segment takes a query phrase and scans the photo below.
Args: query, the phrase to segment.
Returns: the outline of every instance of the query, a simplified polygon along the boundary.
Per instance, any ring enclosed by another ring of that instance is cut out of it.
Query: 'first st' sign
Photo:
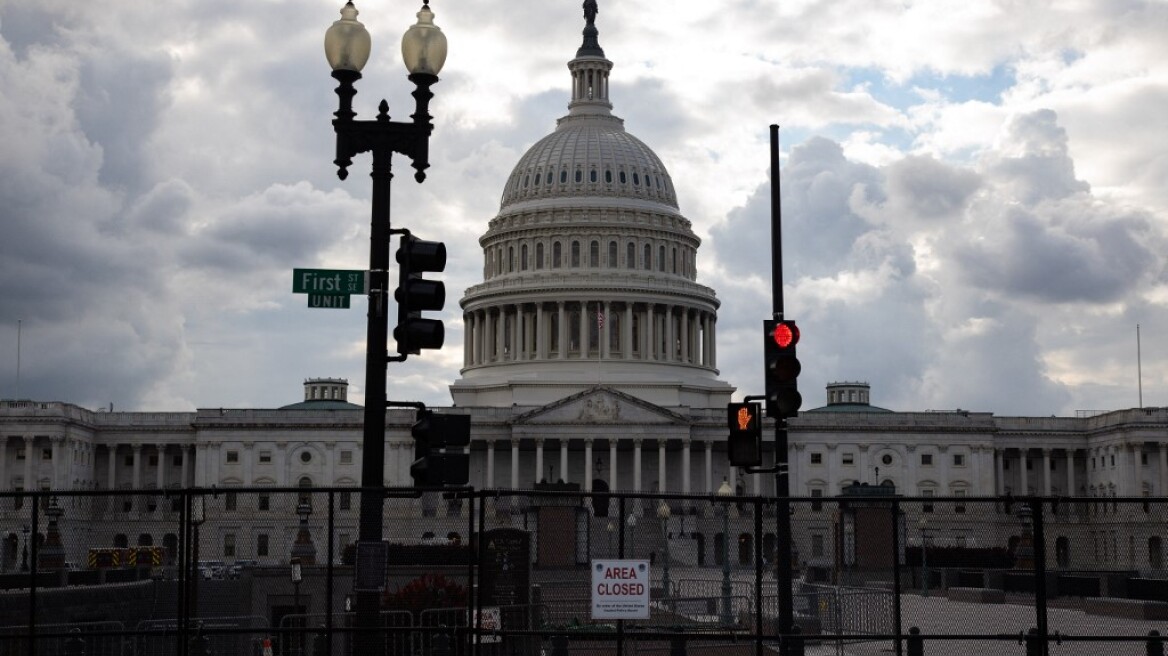
[[[592,565],[592,619],[648,619],[650,615],[649,601],[650,597],[650,566],[648,560],[593,560]]]

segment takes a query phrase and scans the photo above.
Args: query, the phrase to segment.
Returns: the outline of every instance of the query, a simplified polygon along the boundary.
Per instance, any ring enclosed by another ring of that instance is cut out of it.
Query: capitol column
[[[623,359],[627,360],[631,359],[634,351],[634,347],[632,338],[633,332],[633,320],[634,314],[632,301],[627,301],[625,305],[624,325],[622,327],[622,342],[621,346]]]
[[[192,444],[180,444],[181,466],[181,478],[179,486],[181,490],[190,487],[190,480],[189,465],[194,448]]]
[[[561,474],[560,479],[566,483],[570,482],[569,477],[568,463],[569,447],[569,440],[561,438],[559,441],[560,465]]]
[[[51,462],[50,489],[57,490],[62,489],[60,481],[62,473],[61,466],[63,459],[61,445],[64,439],[64,436],[50,436]]]
[[[634,461],[633,465],[634,481],[634,492],[642,492],[642,482],[641,478],[642,470],[642,444],[643,440],[640,438],[633,439],[634,447]]]
[[[713,445],[712,441],[706,440],[705,445],[704,479],[705,487],[704,494],[713,494],[712,461],[712,449]]]
[[[993,448],[994,463],[995,469],[995,490],[997,495],[1005,495],[1005,484],[1004,465],[1005,453],[1004,449],[998,448]]]
[[[593,444],[593,438],[587,438],[584,440],[585,452],[585,471],[583,485],[584,492],[592,492],[593,466],[592,460]]]
[[[609,359],[611,356],[611,348],[610,339],[611,331],[608,325],[610,318],[611,303],[608,301],[603,302],[603,315],[605,323],[604,327],[599,327],[599,321],[598,326],[599,335],[598,335],[602,359]]]
[[[618,474],[618,443],[617,439],[609,438],[610,464],[609,462],[610,473],[609,488],[613,491],[617,490]]]
[[[718,345],[717,338],[718,334],[717,330],[718,322],[718,316],[715,314],[710,314],[710,367],[717,367],[718,363]]]
[[[158,464],[156,475],[157,476],[156,483],[158,490],[165,490],[166,444],[158,444],[156,447],[158,454],[157,456]]]
[[[1029,492],[1027,467],[1028,459],[1028,449],[1023,448],[1018,450],[1020,451],[1020,464],[1019,468],[1020,472],[1020,490],[1018,494],[1020,496],[1026,496]]]
[[[589,313],[587,301],[580,301],[579,332],[579,355],[580,359],[587,359],[589,356],[590,338],[589,323]]]
[[[682,461],[682,493],[687,495],[691,493],[691,448],[692,440],[689,436],[683,440]]]
[[[543,438],[535,438],[536,450],[536,460],[534,481],[536,482],[540,481],[543,474],[543,467],[544,453],[543,448],[544,442]],[[546,481],[550,483],[551,481]]]
[[[656,351],[655,324],[656,320],[655,315],[655,304],[648,302],[645,306],[645,328],[644,333],[645,347],[643,350],[643,358],[647,360],[652,360],[656,358]]]
[[[701,364],[706,367],[710,366],[709,345],[710,345],[709,332],[709,314],[703,311],[700,318],[701,330]]]
[[[32,467],[34,459],[35,443],[35,436],[29,435],[25,435],[23,438],[25,446],[24,450],[25,454],[24,472],[23,479],[23,489],[27,491],[37,490],[36,481],[33,480],[33,476]]]
[[[518,438],[512,437],[510,441],[511,447],[511,489],[515,490],[519,489],[519,447],[520,441]]]
[[[254,452],[255,442],[244,442],[243,445],[244,448],[242,456],[243,460],[243,486],[252,486],[254,478],[255,450]]]
[[[197,487],[206,487],[206,472],[207,448],[208,446],[205,442],[196,444],[197,453],[195,461],[195,470],[194,474],[195,478],[194,485]]]
[[[4,435],[0,435],[0,490],[9,490],[7,470],[7,453],[8,437]]]
[[[536,351],[535,359],[542,360],[547,358],[546,347],[546,332],[543,302],[536,302],[536,309],[535,347]]]
[[[519,335],[522,322],[521,305],[512,305],[513,311],[511,321],[511,327],[510,340],[508,346],[509,350],[509,361],[516,361],[520,360],[519,353]],[[504,318],[504,330],[506,325],[506,318]]]
[[[658,491],[663,492],[667,492],[667,486],[666,439],[658,439]]]
[[[1067,464],[1066,474],[1067,482],[1067,496],[1073,497],[1078,495],[1076,494],[1075,471],[1075,456],[1076,450],[1068,447],[1065,451]]]
[[[681,333],[679,341],[680,343],[680,360],[685,363],[689,363],[690,353],[689,326],[690,321],[688,308],[683,307],[679,307],[680,312],[679,321]]]
[[[1051,492],[1050,463],[1051,449],[1049,448],[1042,448],[1042,465],[1043,469],[1042,473],[1043,493],[1044,496],[1050,496]]]
[[[485,453],[486,465],[486,479],[483,485],[484,489],[490,489],[494,488],[494,483],[495,477],[494,473],[495,461],[495,455],[494,440],[485,440],[484,442],[486,449]]]
[[[132,479],[132,487],[136,490],[141,489],[141,458],[142,444],[131,444],[133,462]]]
[[[664,316],[665,325],[666,347],[666,354],[664,359],[667,363],[676,361],[676,328],[674,318],[674,307],[667,304]]]
[[[557,359],[565,359],[567,351],[567,331],[566,308],[566,302],[558,301],[558,322],[557,326],[558,338],[558,348]]]
[[[495,361],[500,362],[505,362],[507,345],[506,340],[506,307],[501,305],[497,308],[498,312],[498,316],[495,322]]]

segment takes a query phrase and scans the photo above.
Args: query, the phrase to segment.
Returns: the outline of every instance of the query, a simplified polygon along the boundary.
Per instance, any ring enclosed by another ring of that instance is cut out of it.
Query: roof
[[[829,405],[804,411],[805,412],[827,412],[836,413],[843,412],[866,413],[891,413],[895,411],[867,404],[857,403],[835,403]]]
[[[363,406],[358,405],[344,401],[325,399],[317,399],[304,401],[280,407],[279,410],[356,410],[363,409]]]

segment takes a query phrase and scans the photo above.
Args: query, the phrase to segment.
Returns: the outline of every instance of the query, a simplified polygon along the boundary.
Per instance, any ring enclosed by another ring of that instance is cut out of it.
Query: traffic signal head
[[[398,305],[398,322],[393,332],[399,355],[419,354],[421,349],[440,349],[444,342],[444,326],[441,320],[421,318],[421,311],[441,310],[445,303],[445,290],[443,282],[423,279],[422,274],[429,272],[442,272],[446,264],[446,249],[444,243],[424,241],[406,233],[402,238],[396,257],[399,264],[399,284],[394,295]]]
[[[415,461],[411,464],[410,472],[416,486],[423,487],[450,485],[465,485],[469,479],[469,457],[462,449],[470,444],[470,415],[436,414],[428,410],[420,410],[410,433],[415,441]]]
[[[796,356],[796,346],[800,337],[800,332],[794,321],[766,320],[764,324],[764,372],[766,407],[767,415],[776,418],[796,417],[803,401],[797,387],[797,378],[801,371],[801,365]]]
[[[728,403],[727,408],[727,416],[729,432],[728,443],[728,458],[731,465],[738,467],[756,467],[761,465],[761,425],[760,406],[756,403]]]

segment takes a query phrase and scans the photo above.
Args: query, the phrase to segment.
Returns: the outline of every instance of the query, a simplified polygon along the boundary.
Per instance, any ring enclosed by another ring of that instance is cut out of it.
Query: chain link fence
[[[376,627],[360,627],[353,612],[359,489],[266,488],[0,493],[0,655],[219,656],[327,656],[353,654],[355,637],[372,631],[385,654],[583,655],[777,652],[781,643],[789,654],[905,655],[982,653],[1056,656],[1155,653],[1168,622],[1168,575],[1163,562],[1168,500],[1160,498],[909,498],[861,486],[840,497],[778,499],[743,496],[586,494],[552,485],[546,489],[434,492],[387,490],[381,514],[387,556]],[[645,585],[616,617],[598,611],[597,572],[606,565]],[[786,578],[777,570],[779,521],[790,520],[794,568]],[[780,634],[781,586],[791,581],[791,613],[798,633]]]

